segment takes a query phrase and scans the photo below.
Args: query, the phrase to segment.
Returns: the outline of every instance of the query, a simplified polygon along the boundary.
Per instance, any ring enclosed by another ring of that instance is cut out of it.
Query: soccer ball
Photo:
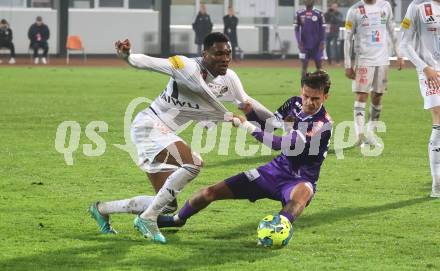
[[[263,218],[260,222],[257,229],[258,241],[258,245],[261,245],[265,247],[269,247],[280,248],[286,246],[292,237],[293,233],[293,227],[289,220],[285,217],[281,215],[278,214],[274,215],[269,215]]]

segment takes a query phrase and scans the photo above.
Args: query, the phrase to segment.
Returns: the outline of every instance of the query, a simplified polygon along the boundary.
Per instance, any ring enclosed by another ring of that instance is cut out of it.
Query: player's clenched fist
[[[130,53],[131,48],[131,44],[129,40],[127,39],[126,39],[123,41],[119,40],[115,42],[115,48],[117,52],[117,53],[120,57],[127,58]]]

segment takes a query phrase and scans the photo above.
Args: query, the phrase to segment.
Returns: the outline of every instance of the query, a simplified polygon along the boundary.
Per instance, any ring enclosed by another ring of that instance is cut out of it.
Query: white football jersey
[[[130,54],[127,60],[129,64],[137,68],[155,71],[169,75],[170,79],[165,89],[153,102],[150,107],[161,120],[173,130],[177,130],[191,120],[200,121],[224,121],[224,114],[228,111],[220,101],[226,101],[239,104],[249,99],[243,88],[239,78],[234,71],[228,69],[226,75],[214,77],[203,65],[202,58],[188,58],[180,55],[171,57],[168,59],[156,58],[141,54]]]
[[[360,66],[376,66],[389,65],[389,59],[390,53],[388,48],[389,40],[389,36],[391,37],[393,46],[396,53],[399,57],[399,53],[396,49],[396,38],[394,32],[394,25],[392,9],[388,1],[378,0],[373,4],[367,4],[363,1],[356,3],[348,10],[345,25],[346,32],[344,48],[345,60],[345,67],[348,68],[352,67],[351,62],[351,51],[353,36],[354,38],[354,52],[356,57],[356,61],[355,65]]]
[[[425,0],[413,0],[409,5],[408,7],[405,15],[404,18],[408,18],[413,17],[416,10],[417,5],[424,2],[429,2],[430,0],[429,1]],[[403,39],[403,35],[409,35],[407,34],[409,33],[405,34],[407,32],[406,29],[402,23],[401,26],[401,30],[402,34],[401,39]],[[415,38],[413,41],[413,45],[416,50],[417,50],[418,43],[415,42]],[[399,50],[404,54],[402,51],[402,48]]]
[[[401,46],[402,53],[411,60],[411,61],[420,73],[425,67],[429,66],[440,72],[440,3],[433,1],[419,1],[414,3],[413,8],[409,8],[405,17],[401,24],[403,30]]]

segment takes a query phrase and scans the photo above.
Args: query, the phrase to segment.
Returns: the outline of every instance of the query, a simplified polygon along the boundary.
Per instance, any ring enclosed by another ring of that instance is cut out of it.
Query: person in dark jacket
[[[197,44],[198,50],[198,54],[201,55],[202,50],[202,46],[205,36],[212,32],[212,29],[213,25],[209,16],[206,11],[206,7],[202,2],[200,5],[200,10],[193,24],[192,25],[193,29],[195,32],[195,43]]]
[[[13,37],[13,33],[11,28],[9,26],[8,22],[4,19],[3,18],[0,22],[0,49],[2,48],[6,48],[10,50],[10,59],[8,63],[10,64],[14,64],[16,63],[15,58],[15,49],[14,45],[12,41]],[[0,62],[1,64],[1,59]]]
[[[325,20],[329,27],[328,32],[326,38],[326,47],[328,59],[329,64],[332,64],[332,61],[336,61],[336,63],[339,63],[341,59],[341,44],[338,40],[339,36],[339,27],[343,26],[344,22],[344,18],[341,12],[338,11],[338,4],[335,2],[331,4],[329,10],[325,14]]]
[[[238,19],[234,14],[234,13],[232,6],[228,7],[228,14],[223,17],[224,29],[224,34],[229,37],[232,49],[232,58],[234,59],[236,55],[236,48],[238,45],[237,35],[237,31]]]
[[[34,63],[37,64],[39,63],[39,58],[38,51],[40,48],[43,49],[43,54],[41,60],[43,64],[47,64],[48,44],[48,40],[50,36],[50,32],[48,26],[44,24],[41,16],[38,16],[35,23],[30,26],[28,33],[28,37],[30,41],[30,46],[33,50]]]

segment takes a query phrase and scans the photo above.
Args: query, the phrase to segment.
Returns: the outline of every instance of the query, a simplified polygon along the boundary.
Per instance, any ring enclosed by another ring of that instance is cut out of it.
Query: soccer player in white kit
[[[348,10],[345,26],[346,31],[345,34],[344,53],[345,61],[345,76],[352,80],[352,91],[355,92],[354,113],[355,128],[357,139],[357,145],[368,143],[375,145],[379,144],[374,136],[375,122],[379,119],[382,109],[382,95],[386,92],[388,77],[389,62],[388,35],[391,37],[394,50],[398,58],[399,68],[400,70],[404,63],[399,53],[397,45],[397,39],[394,33],[394,24],[391,4],[383,0],[364,0],[356,3]],[[371,101],[369,119],[367,131],[365,129],[366,103],[370,92],[371,94]],[[354,45],[355,63],[351,62],[352,43],[354,37]]]
[[[131,127],[132,140],[138,152],[140,168],[147,173],[155,188],[160,188],[155,197],[149,196],[140,196],[123,200],[107,202],[97,202],[90,207],[89,211],[98,224],[102,233],[116,233],[109,223],[109,214],[118,213],[133,213],[138,214],[134,222],[134,227],[145,237],[161,243],[167,243],[157,226],[157,215],[174,210],[177,206],[169,206],[176,198],[177,194],[192,180],[198,175],[202,166],[202,160],[175,132],[190,121],[224,121],[228,111],[220,101],[228,101],[239,105],[250,101],[259,108],[259,114],[269,117],[272,113],[246,94],[236,73],[228,68],[231,58],[231,48],[228,38],[221,33],[210,33],[205,39],[203,57],[197,58],[189,58],[179,55],[165,59],[130,53],[131,46],[128,40],[116,42],[117,53],[132,66],[136,68],[159,72],[171,76],[166,88],[154,101],[150,106],[135,117]]]
[[[431,1],[414,1],[408,9],[404,19],[401,24],[403,30],[402,39],[400,47],[403,54],[416,66],[421,94],[424,100],[424,108],[430,110],[432,114],[432,131],[428,147],[431,172],[432,176],[432,186],[431,197],[440,198],[440,0],[433,0]]]

